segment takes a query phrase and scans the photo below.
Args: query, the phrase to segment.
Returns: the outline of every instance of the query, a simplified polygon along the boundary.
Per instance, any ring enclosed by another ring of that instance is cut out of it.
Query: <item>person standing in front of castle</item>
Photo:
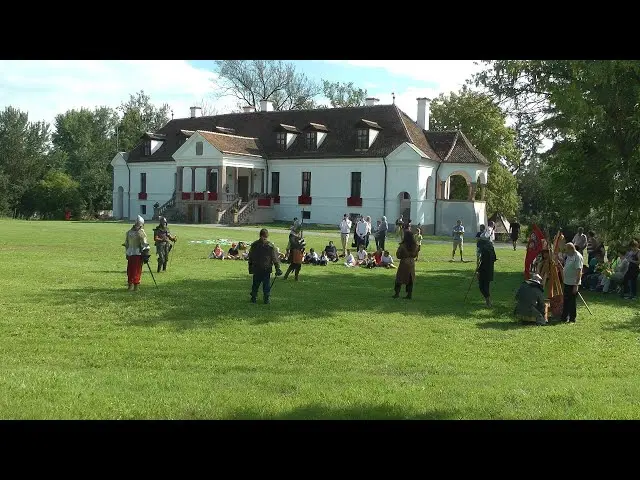
[[[343,258],[346,254],[347,246],[348,248],[349,235],[351,231],[352,223],[347,214],[345,213],[342,220],[339,225],[341,235],[342,255]]]
[[[138,215],[135,223],[130,230],[126,234],[124,246],[126,250],[127,265],[128,287],[128,291],[137,291],[141,278],[143,263],[148,263],[150,256],[150,247],[148,243],[146,234],[143,228],[144,224],[144,218]]]
[[[168,242],[170,241],[174,243],[177,241],[177,237],[172,235],[168,229],[167,221],[165,217],[160,217],[159,219],[160,225],[153,230],[154,234],[154,239],[158,261],[157,272],[166,271],[167,263],[169,254],[173,246]]]
[[[414,236],[410,231],[405,231],[404,237],[397,250],[396,256],[400,261],[396,275],[393,298],[398,298],[402,285],[406,285],[406,294],[405,299],[411,299],[413,287],[415,279],[415,258],[418,254],[417,247]]]
[[[268,241],[268,230],[263,228],[259,231],[260,238],[251,244],[248,261],[249,273],[253,275],[253,280],[251,294],[251,302],[256,304],[258,289],[262,283],[264,302],[266,304],[270,303],[270,276],[275,265],[276,276],[282,275],[280,264],[276,249],[272,243]]]
[[[577,315],[577,297],[582,275],[583,265],[583,257],[571,241],[565,245],[566,251],[566,257],[563,272],[563,281],[564,285],[563,298],[563,307],[561,319],[568,323],[575,323]]]

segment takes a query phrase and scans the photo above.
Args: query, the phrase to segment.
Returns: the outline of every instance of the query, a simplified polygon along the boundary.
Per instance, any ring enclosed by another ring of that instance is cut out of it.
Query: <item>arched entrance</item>
[[[471,188],[472,184],[472,180],[468,173],[463,171],[458,170],[451,173],[445,183],[445,191],[444,198],[450,200],[458,200],[467,201],[472,200],[472,193]]]
[[[124,191],[122,186],[119,186],[118,189],[117,193],[116,206],[116,218],[120,219],[124,219],[123,204]]]
[[[398,213],[398,217],[402,216],[405,221],[411,220],[411,198],[409,192],[400,192],[398,195],[398,204],[399,208]]]

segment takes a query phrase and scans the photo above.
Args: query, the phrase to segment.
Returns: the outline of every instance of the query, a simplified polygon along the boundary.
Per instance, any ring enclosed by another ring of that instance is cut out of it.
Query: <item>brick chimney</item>
[[[244,106],[243,109],[244,113],[250,113],[255,112],[255,107],[250,105],[246,105],[248,106]]]
[[[417,112],[417,124],[424,130],[429,130],[429,104],[431,100],[425,97],[420,97],[422,98],[417,98],[418,105]]]

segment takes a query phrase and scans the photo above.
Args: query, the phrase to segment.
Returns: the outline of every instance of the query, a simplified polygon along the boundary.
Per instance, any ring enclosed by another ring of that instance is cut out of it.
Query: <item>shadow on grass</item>
[[[365,404],[341,408],[328,407],[317,403],[312,403],[284,412],[271,414],[248,409],[240,409],[227,419],[236,420],[258,419],[265,420],[448,420],[461,418],[460,412],[452,411],[436,410],[419,413],[410,413],[405,409],[392,405],[369,405]]]
[[[42,303],[57,305],[71,305],[75,308],[105,309],[105,315],[117,315],[118,310],[136,308],[137,312],[128,322],[140,326],[170,324],[179,329],[216,327],[220,323],[244,321],[257,325],[293,321],[338,321],[347,317],[355,317],[364,321],[385,322],[385,316],[400,315],[423,317],[425,321],[438,321],[443,317],[466,321],[483,320],[478,327],[507,329],[517,327],[510,315],[514,305],[513,295],[521,280],[521,274],[516,272],[497,273],[492,285],[494,309],[487,309],[474,280],[466,303],[464,299],[474,271],[439,269],[431,267],[427,273],[419,273],[411,300],[404,299],[405,291],[404,286],[399,299],[392,299],[395,270],[379,269],[347,269],[339,263],[325,267],[303,266],[298,283],[291,275],[286,281],[281,277],[275,280],[271,294],[271,304],[265,305],[262,300],[262,290],[258,291],[258,304],[250,304],[251,277],[246,272],[246,263],[240,263],[238,270],[220,272],[220,278],[175,278],[169,273],[156,274],[157,288],[145,269],[140,292],[127,292],[123,271],[109,270],[104,272],[123,274],[123,281],[120,288],[104,288],[86,287],[71,289],[60,287],[51,289]]]
[[[640,333],[640,313],[636,313],[633,317],[623,323],[610,324],[610,325],[603,327],[605,330],[614,331],[627,330],[636,333]]]

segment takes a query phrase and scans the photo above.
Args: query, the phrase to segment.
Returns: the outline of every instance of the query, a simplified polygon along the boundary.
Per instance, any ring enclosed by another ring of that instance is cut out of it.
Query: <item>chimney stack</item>
[[[430,99],[425,97],[420,97],[422,98],[417,98],[418,105],[417,118],[417,124],[424,130],[429,130],[429,107]]]
[[[193,106],[195,107],[190,107],[191,114],[190,115],[191,118],[201,117],[202,115],[202,111],[201,107]]]
[[[250,105],[246,105],[248,106],[244,106],[243,109],[244,113],[250,113],[255,112],[255,107]]]
[[[260,101],[260,108],[262,112],[265,112],[274,111],[273,104],[273,102],[269,100],[264,100],[264,99]]]
[[[366,103],[366,106],[375,106],[379,101],[379,99],[371,97],[365,99]]]

